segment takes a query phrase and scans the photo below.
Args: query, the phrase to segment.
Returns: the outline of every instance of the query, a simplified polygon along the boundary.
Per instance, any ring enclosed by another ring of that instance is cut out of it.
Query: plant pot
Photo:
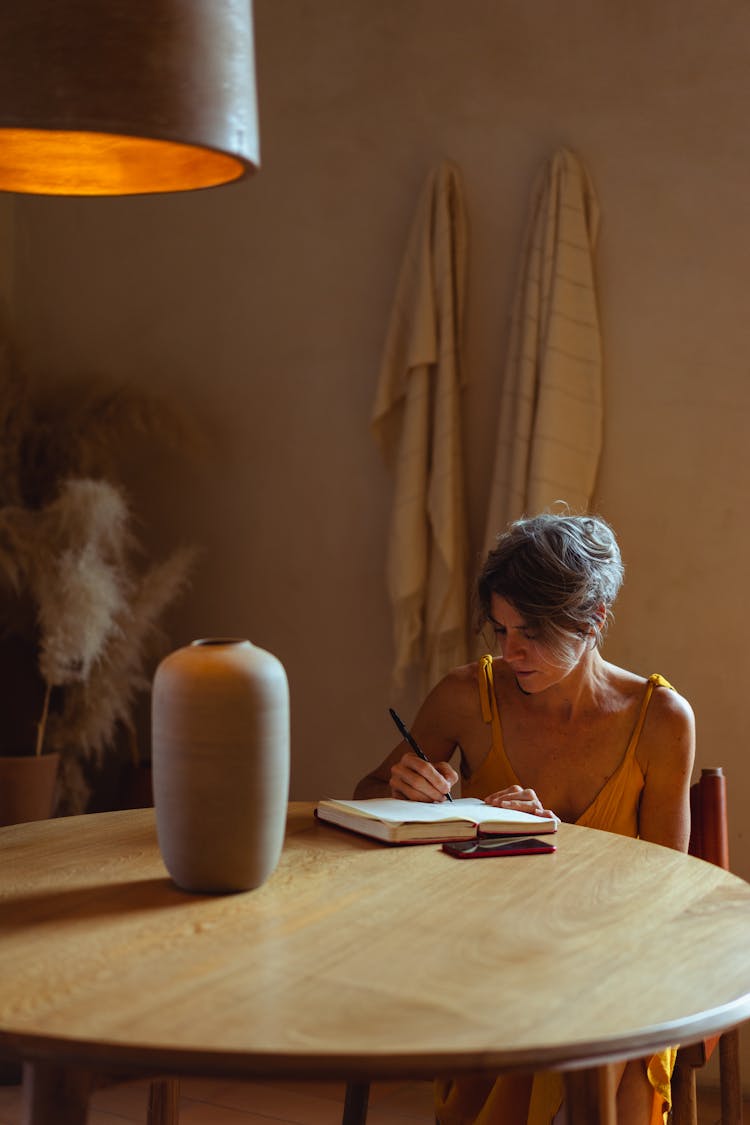
[[[60,759],[59,753],[51,753],[38,756],[0,756],[0,826],[50,818],[54,811],[58,771]]]
[[[254,889],[266,880],[278,863],[284,839],[289,785],[289,699],[287,677],[279,659],[246,640],[218,639],[195,642],[168,655],[157,668],[152,695],[152,747],[153,791],[159,844],[166,868],[177,885],[187,891],[221,893]]]

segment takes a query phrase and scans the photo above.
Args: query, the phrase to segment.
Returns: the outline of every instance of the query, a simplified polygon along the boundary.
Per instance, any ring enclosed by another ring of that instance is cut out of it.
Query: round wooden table
[[[315,822],[311,805],[291,805],[286,845],[279,867],[263,887],[251,892],[219,896],[191,895],[176,889],[164,869],[156,841],[153,809],[101,814],[21,825],[0,829],[0,1050],[29,1062],[32,1094],[28,1125],[84,1122],[88,1072],[357,1080],[553,1068],[580,1075],[568,1088],[572,1107],[578,1104],[581,1068],[593,1084],[602,1065],[726,1029],[750,1017],[750,884],[710,865],[656,845],[562,824],[555,854],[469,861],[450,858],[434,845],[391,848]],[[50,1113],[50,1094],[63,1083],[68,1115]]]

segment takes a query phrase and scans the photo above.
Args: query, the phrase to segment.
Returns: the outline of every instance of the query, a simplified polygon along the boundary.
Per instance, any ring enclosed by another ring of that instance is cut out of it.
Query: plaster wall
[[[20,199],[16,206],[14,280],[21,336],[31,364],[44,379],[83,369],[165,392],[201,421],[213,444],[197,463],[139,441],[129,469],[138,510],[155,551],[185,540],[205,549],[191,592],[171,621],[173,645],[204,635],[244,635],[279,655],[288,670],[293,704],[293,798],[343,794],[394,742],[388,716],[391,646],[383,567],[391,484],[369,434],[368,421],[391,299],[416,200],[427,172],[444,155],[457,161],[464,175],[471,227],[465,412],[472,560],[481,545],[508,314],[529,191],[538,168],[561,143],[576,149],[593,177],[602,208],[598,269],[606,364],[606,433],[595,505],[618,529],[628,574],[606,655],[639,672],[661,671],[693,702],[698,722],[698,767],[723,765],[730,780],[733,867],[750,878],[750,768],[746,739],[749,528],[747,512],[750,321],[746,310],[750,233],[750,141],[748,137],[750,9],[742,0],[577,3],[451,0],[256,0],[256,27],[263,157],[262,174],[236,186],[184,196],[102,200]]]

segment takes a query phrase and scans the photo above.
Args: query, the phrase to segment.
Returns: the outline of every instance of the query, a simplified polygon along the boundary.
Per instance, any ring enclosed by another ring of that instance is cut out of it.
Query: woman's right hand
[[[394,798],[433,803],[443,802],[452,787],[459,779],[458,774],[448,762],[431,763],[421,759],[412,751],[407,751],[398,762],[391,767],[389,783],[391,794]]]

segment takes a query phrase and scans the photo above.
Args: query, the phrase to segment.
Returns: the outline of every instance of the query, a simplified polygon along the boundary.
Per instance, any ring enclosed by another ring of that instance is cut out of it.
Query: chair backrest
[[[696,1084],[695,1071],[706,1064],[718,1042],[720,1060],[721,1122],[738,1122],[742,1120],[742,1087],[739,1057],[739,1033],[736,1027],[719,1035],[715,1035],[701,1042],[679,1048],[672,1083],[673,1107],[672,1120],[677,1125],[697,1122]],[[690,788],[691,826],[689,849],[690,854],[729,870],[727,817],[726,779],[721,768],[702,769],[700,778]]]
[[[726,779],[721,767],[702,770],[699,780],[692,785],[690,790],[691,826],[689,853],[728,870],[729,866],[726,788]]]

